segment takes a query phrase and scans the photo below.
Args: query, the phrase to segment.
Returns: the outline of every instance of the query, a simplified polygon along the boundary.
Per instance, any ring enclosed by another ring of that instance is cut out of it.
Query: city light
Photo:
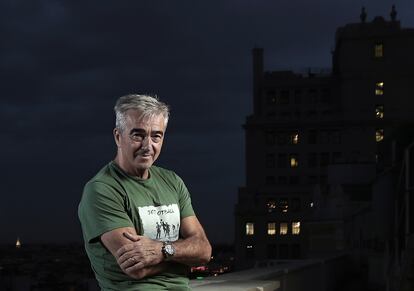
[[[15,248],[20,248],[21,246],[21,242],[19,238],[17,238],[15,246],[17,247]]]

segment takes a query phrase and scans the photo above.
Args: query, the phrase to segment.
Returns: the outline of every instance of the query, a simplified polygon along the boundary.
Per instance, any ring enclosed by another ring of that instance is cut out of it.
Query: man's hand
[[[145,277],[145,268],[157,265],[163,261],[163,255],[161,250],[163,245],[162,242],[153,240],[146,237],[133,234],[124,231],[123,236],[130,240],[131,242],[124,245],[116,251],[116,259],[119,265],[124,272],[132,277],[136,277],[137,276],[142,278]]]

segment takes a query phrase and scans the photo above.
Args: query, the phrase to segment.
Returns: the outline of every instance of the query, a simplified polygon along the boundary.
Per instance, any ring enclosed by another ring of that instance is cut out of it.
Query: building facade
[[[322,200],[331,194],[330,171],[334,165],[337,171],[353,172],[352,166],[364,176],[353,194],[363,193],[362,189],[375,179],[377,174],[393,163],[395,156],[390,147],[384,146],[384,141],[400,126],[414,121],[414,100],[413,96],[414,72],[414,29],[402,28],[393,7],[390,20],[378,17],[367,23],[365,11],[360,14],[361,21],[338,28],[335,37],[335,48],[332,55],[332,69],[328,72],[309,70],[305,75],[289,71],[264,72],[263,48],[253,48],[253,114],[247,117],[244,125],[246,149],[246,186],[239,189],[238,200],[235,210],[235,238],[237,265],[242,268],[250,266],[259,260],[308,258],[322,250],[335,252],[348,249],[347,231],[342,218],[335,209],[335,205],[318,218]],[[354,175],[351,184],[359,177]]]

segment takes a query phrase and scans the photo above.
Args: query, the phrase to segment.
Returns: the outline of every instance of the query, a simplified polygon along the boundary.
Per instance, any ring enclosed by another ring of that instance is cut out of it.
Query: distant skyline
[[[173,109],[163,150],[157,164],[177,172],[184,180],[192,195],[193,205],[212,242],[233,242],[233,216],[238,187],[244,186],[244,133],[242,127],[245,117],[252,113],[251,49],[255,47],[264,47],[265,70],[304,70],[309,67],[330,68],[336,27],[358,22],[362,5],[366,7],[368,22],[378,15],[390,19],[391,6],[395,3],[401,27],[414,27],[414,3],[410,1],[281,1],[260,0],[204,1],[121,1],[15,1],[7,0],[0,3],[0,27],[2,38],[0,53],[1,94],[0,101],[0,131],[2,135],[0,158],[2,162],[2,202],[0,206],[1,243],[15,243],[18,236],[23,244],[34,242],[78,242],[82,240],[77,214],[77,207],[84,183],[115,156],[112,134],[114,124],[113,105],[118,97],[128,93],[155,93]]]

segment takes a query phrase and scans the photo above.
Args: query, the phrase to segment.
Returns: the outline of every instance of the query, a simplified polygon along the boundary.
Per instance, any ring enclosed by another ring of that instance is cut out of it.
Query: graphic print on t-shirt
[[[153,206],[138,207],[138,209],[142,224],[143,228],[143,235],[155,240],[164,241],[174,241],[178,240],[180,224],[180,214],[179,209],[177,204],[169,204],[171,205]]]

